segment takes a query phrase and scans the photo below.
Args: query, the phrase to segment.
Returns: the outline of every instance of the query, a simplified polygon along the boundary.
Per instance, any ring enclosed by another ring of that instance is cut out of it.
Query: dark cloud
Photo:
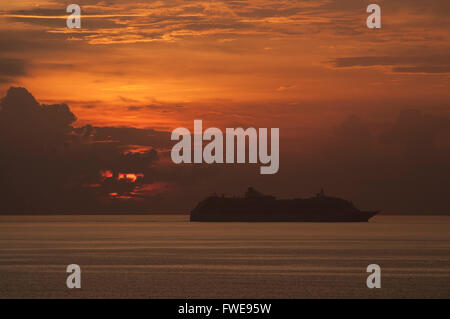
[[[38,7],[27,10],[15,10],[8,12],[7,18],[12,21],[37,25],[55,28],[65,28],[66,26],[66,8],[66,4],[51,8]],[[120,27],[117,23],[110,18],[106,17],[95,17],[97,18],[82,19],[82,26],[85,28],[109,28]],[[103,10],[87,9],[81,5],[82,9],[82,15],[89,16],[87,15],[93,16],[105,14],[109,14],[108,6],[103,7]]]
[[[9,58],[19,56],[29,56],[26,60],[31,68],[37,65],[31,65],[34,58],[38,58],[41,56],[46,56],[53,55],[59,52],[73,48],[73,44],[68,41],[61,41],[62,36],[58,34],[54,34],[38,30],[37,31],[31,30],[15,30],[13,31],[1,29],[0,32],[0,44],[1,52],[0,61],[4,58]],[[59,65],[60,67],[67,68],[71,64],[64,63]],[[80,45],[78,45],[76,50],[81,50]],[[46,63],[36,66],[44,66],[47,64]]]
[[[313,141],[313,145],[297,145],[307,154],[301,154],[296,163],[284,165],[290,178],[299,180],[308,189],[316,189],[323,186],[331,192],[354,200],[359,204],[367,208],[378,208],[388,211],[396,211],[430,213],[435,212],[450,213],[450,201],[447,193],[450,188],[450,143],[446,142],[450,137],[450,118],[437,114],[430,114],[417,110],[403,110],[393,121],[380,124],[355,116],[351,116],[335,129],[333,135],[321,137]],[[313,149],[310,153],[307,148]]]
[[[446,131],[450,130],[450,118],[435,115],[425,114],[421,111],[414,109],[406,110],[401,112],[393,125],[380,136],[380,140],[384,143],[394,145],[398,147],[407,154],[414,158],[413,160],[419,158],[429,158],[438,151],[436,143],[436,139],[442,131]]]
[[[175,104],[148,104],[146,105],[135,105],[127,107],[127,110],[131,112],[143,111],[147,110],[154,111],[158,111],[164,113],[180,112],[183,111],[184,107],[183,105]]]
[[[28,64],[26,60],[13,58],[0,58],[0,82],[5,83],[13,81],[17,77],[27,75],[28,68]]]
[[[95,109],[97,106],[96,105],[88,104],[81,104],[80,107],[86,109]]]
[[[426,55],[422,56],[365,56],[349,57],[345,57],[337,58],[330,61],[336,67],[370,66],[397,65],[419,64],[436,65],[442,65],[446,66],[450,65],[450,55]]]
[[[155,182],[152,164],[158,160],[158,154],[153,148],[167,146],[167,133],[129,128],[99,127],[87,126],[75,129],[72,125],[77,119],[66,104],[56,104],[50,105],[40,104],[25,88],[10,88],[0,105],[0,185],[2,212],[29,212],[112,211],[125,209],[140,210],[147,210],[155,198],[142,190]],[[132,146],[142,148],[138,153],[128,149]]]
[[[444,0],[435,0],[426,2],[419,0],[400,0],[396,1],[382,0],[378,0],[376,3],[380,5],[384,12],[395,12],[407,10],[410,12],[414,12],[444,16],[450,12],[450,5],[448,1]],[[370,4],[375,2],[368,0],[333,0],[324,2],[322,8],[326,10],[330,10],[347,11],[356,10],[365,12],[365,8]]]
[[[280,173],[270,176],[259,175],[258,165],[183,165],[161,164],[170,162],[170,151],[160,153],[162,161],[154,172],[157,179],[175,183],[183,191],[169,196],[175,199],[166,205],[187,211],[205,196],[213,192],[237,195],[243,192],[247,186],[251,185],[266,193],[270,193],[282,198],[286,198],[311,196],[323,186],[327,193],[353,200],[359,207],[367,209],[380,209],[387,212],[432,213],[441,213],[448,214],[450,210],[450,200],[447,193],[450,188],[450,120],[447,116],[406,109],[397,114],[395,118],[384,118],[382,122],[354,115],[348,117],[329,132],[294,141],[281,137],[280,144]]]
[[[394,67],[393,70],[394,72],[405,73],[431,73],[429,74],[437,73],[435,74],[444,73],[450,73],[450,65],[445,65],[447,66],[424,66],[404,67]]]
[[[135,111],[139,111],[143,109],[143,107],[141,106],[130,106],[126,109],[129,111],[133,111],[131,112]]]
[[[166,0],[150,4],[144,1],[133,1],[95,2],[85,1],[81,4],[83,17],[82,22],[84,33],[71,33],[72,37],[85,40],[93,44],[104,44],[157,41],[173,40],[197,36],[203,31],[216,36],[230,35],[239,36],[241,32],[252,33],[254,37],[266,36],[266,32],[289,35],[311,34],[327,30],[336,31],[337,34],[352,35],[364,35],[363,31],[347,25],[361,25],[360,17],[366,14],[365,9],[370,1],[351,0],[335,1],[282,1],[278,2],[262,1],[228,1],[216,3],[210,3],[202,1],[170,1]],[[13,21],[34,24],[52,29],[65,29],[65,9],[68,2],[54,1],[44,6],[23,10],[16,10],[4,13]],[[448,15],[449,11],[448,1],[443,0],[428,2],[411,0],[395,1],[386,1],[380,0],[380,4],[387,15],[405,11],[426,16],[427,24],[439,27]],[[286,27],[285,23],[277,24],[267,23],[268,19],[277,19],[280,18],[303,24],[301,29]],[[407,21],[403,26],[414,24]],[[305,30],[307,24],[312,27]],[[175,33],[181,30],[181,34]]]
[[[26,75],[27,73],[27,63],[26,61],[21,59],[7,58],[3,58],[1,59],[0,60],[0,76],[10,76],[12,77]]]
[[[370,56],[344,57],[336,58],[330,61],[330,63],[337,68],[356,67],[392,66],[392,72],[413,73],[446,73],[450,72],[450,55],[446,55],[432,55],[410,56]]]
[[[174,165],[170,159],[170,132],[124,127],[97,127],[89,125],[77,128],[72,126],[77,119],[66,104],[41,104],[24,88],[11,88],[0,104],[0,191],[2,212],[79,212],[86,211],[105,212],[124,211],[128,212],[174,210],[187,212],[201,199],[212,192],[238,194],[250,185],[280,197],[309,196],[322,187],[331,194],[354,200],[356,204],[362,208],[416,212],[450,212],[448,192],[450,185],[450,119],[442,113],[431,113],[415,110],[404,110],[394,118],[374,121],[355,115],[350,116],[330,131],[293,141],[282,137],[280,143],[280,172],[272,176],[259,175],[259,165],[246,164],[234,165]],[[172,185],[170,189],[154,193],[162,185]]]
[[[166,148],[171,144],[170,139],[170,132],[165,132],[157,131],[153,129],[141,129],[129,127],[95,127],[91,135],[92,141],[96,142],[109,141],[113,141],[119,145],[132,145],[151,146],[157,148]],[[77,128],[74,132],[82,133],[85,128]]]

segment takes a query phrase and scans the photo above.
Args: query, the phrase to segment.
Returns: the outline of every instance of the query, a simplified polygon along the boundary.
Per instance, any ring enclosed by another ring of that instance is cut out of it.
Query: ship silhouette
[[[323,189],[314,197],[302,199],[303,198],[289,199],[277,199],[273,196],[262,194],[250,186],[243,197],[231,197],[219,196],[215,194],[204,199],[190,212],[190,221],[207,222],[365,222],[381,211],[362,211],[356,208],[351,201],[325,195]]]

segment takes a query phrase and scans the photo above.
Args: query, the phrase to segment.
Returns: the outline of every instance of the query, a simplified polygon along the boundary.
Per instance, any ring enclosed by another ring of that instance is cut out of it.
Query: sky
[[[82,29],[66,28],[66,1],[0,1],[0,97],[7,96],[9,87],[22,87],[32,94],[34,101],[22,90],[11,94],[7,109],[24,100],[36,109],[58,104],[57,117],[69,112],[75,116],[65,123],[65,136],[82,135],[87,125],[94,128],[89,141],[76,141],[81,144],[98,145],[107,141],[120,151],[149,156],[151,167],[116,168],[118,174],[134,174],[127,182],[134,184],[124,190],[101,184],[112,168],[96,162],[88,185],[109,189],[105,198],[137,199],[136,191],[148,200],[144,206],[156,209],[188,209],[209,192],[215,190],[229,194],[240,193],[250,184],[281,197],[309,196],[322,187],[334,194],[352,199],[362,207],[414,211],[450,211],[450,199],[444,188],[450,189],[449,145],[450,55],[449,0],[420,1],[416,0],[378,1],[382,14],[382,29],[366,28],[366,7],[373,1],[349,0],[280,0],[192,1],[180,0],[158,1],[80,1]],[[280,172],[274,176],[260,177],[256,167],[201,166],[175,167],[167,156],[170,146],[170,131],[181,126],[192,129],[194,119],[202,119],[205,127],[280,127]],[[30,179],[29,174],[20,177],[32,185],[42,183],[42,179]],[[145,181],[137,187],[134,176],[146,173]],[[20,194],[24,185],[16,185],[15,193],[30,197],[29,193]],[[11,153],[11,166],[19,154]],[[75,183],[73,175],[68,181],[53,183]],[[19,172],[27,171],[22,167],[13,166]],[[156,151],[158,155],[150,156],[150,150]]]

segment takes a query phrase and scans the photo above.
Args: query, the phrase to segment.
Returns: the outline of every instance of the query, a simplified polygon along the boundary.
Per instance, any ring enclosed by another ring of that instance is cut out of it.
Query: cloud
[[[127,109],[132,112],[135,111],[139,111],[143,109],[145,107],[139,106],[129,106]]]
[[[297,2],[287,1],[276,3],[269,1],[251,1],[231,2],[223,1],[207,2],[200,0],[187,2],[180,0],[174,1],[160,1],[152,3],[139,1],[135,2],[119,1],[112,3],[99,2],[93,5],[87,4],[82,5],[82,23],[84,30],[66,30],[65,25],[66,14],[63,5],[55,2],[45,7],[10,11],[3,14],[5,18],[19,22],[48,28],[49,32],[67,35],[69,33],[75,38],[84,40],[91,44],[103,44],[161,42],[168,42],[179,41],[188,37],[209,37],[229,35],[234,36],[262,36],[272,33],[283,35],[302,34],[305,30],[301,31],[291,25],[313,26],[317,24],[331,26],[332,20],[328,17],[327,6],[328,1],[301,1]]]
[[[412,162],[418,158],[430,158],[437,152],[441,151],[436,143],[438,137],[441,133],[450,131],[450,118],[429,114],[424,114],[422,111],[415,109],[401,111],[394,124],[380,136],[380,140],[384,143],[395,146],[411,157]]]
[[[26,75],[26,65],[27,65],[26,61],[21,59],[7,58],[2,58],[0,61],[0,76],[17,76]]]
[[[323,186],[328,193],[354,200],[362,208],[424,210],[442,211],[450,208],[446,193],[450,186],[450,119],[442,114],[407,109],[401,112],[392,120],[375,121],[355,115],[350,116],[328,131],[293,140],[281,139],[280,172],[273,176],[260,176],[256,165],[174,165],[170,159],[170,132],[128,127],[98,127],[89,125],[73,128],[76,118],[66,104],[45,105],[40,103],[24,88],[10,88],[0,104],[0,189],[2,196],[1,212],[79,212],[84,211],[107,212],[120,211],[133,212],[153,210],[175,210],[188,212],[200,199],[212,192],[235,194],[249,185],[282,197],[308,196]]]
[[[14,80],[14,78],[27,75],[28,68],[28,64],[26,60],[13,58],[0,58],[0,82],[10,82]]]
[[[448,18],[449,1],[426,2],[417,0],[382,1],[383,30],[368,30],[365,26],[365,3],[358,0],[328,1],[275,1],[270,0],[232,1],[82,1],[83,13],[91,16],[82,21],[82,31],[68,31],[63,18],[49,19],[44,17],[64,14],[66,1],[46,2],[45,9],[7,12],[29,17],[1,17],[0,43],[2,57],[23,60],[25,75],[20,75],[20,65],[0,79],[4,83],[16,80],[30,87],[41,97],[38,109],[55,104],[58,111],[50,111],[59,124],[58,141],[51,141],[52,135],[40,130],[26,135],[35,143],[23,143],[28,148],[14,165],[13,154],[21,154],[21,143],[10,143],[11,153],[0,162],[7,163],[20,178],[8,177],[9,185],[17,185],[18,194],[29,185],[39,185],[30,164],[24,160],[30,158],[55,186],[45,182],[42,188],[68,198],[68,205],[101,207],[97,200],[109,192],[131,198],[135,184],[116,180],[99,180],[99,171],[121,167],[132,148],[147,151],[156,147],[158,157],[146,171],[145,177],[183,186],[184,197],[165,197],[168,207],[176,204],[185,208],[215,187],[222,187],[216,191],[231,191],[236,184],[260,183],[264,191],[296,196],[313,191],[323,183],[332,191],[371,206],[394,207],[413,205],[406,197],[394,199],[395,190],[415,185],[410,191],[414,198],[433,198],[419,183],[408,181],[407,167],[411,177],[431,184],[434,191],[440,179],[432,176],[431,164],[438,163],[444,173],[449,169],[444,165],[446,133],[444,129],[433,135],[436,146],[431,146],[429,167],[421,154],[407,155],[405,142],[386,143],[379,136],[397,121],[391,114],[408,103],[428,111],[447,105],[448,31],[442,27]],[[278,176],[261,180],[249,167],[172,167],[167,156],[169,133],[146,129],[111,127],[117,125],[170,128],[191,125],[194,118],[201,118],[211,126],[226,127],[249,126],[268,127],[280,125],[283,133],[282,147],[288,148]],[[105,127],[70,128],[75,124],[64,124],[71,118],[60,102],[66,102],[80,118],[79,123],[102,123]],[[39,111],[39,125],[53,131],[49,118]],[[311,134],[311,139],[290,144],[284,139]],[[15,119],[12,123],[33,128],[36,122]],[[390,112],[388,117],[371,119],[368,114]],[[340,119],[351,110],[359,114],[340,123]],[[158,205],[147,198],[146,207],[162,207],[162,198]],[[55,154],[45,158],[41,149],[54,150]],[[42,207],[51,207],[51,198],[40,201]],[[417,159],[419,170],[414,170],[409,156]],[[332,132],[329,136],[314,135],[323,129]],[[377,193],[390,200],[379,204]],[[57,180],[71,170],[64,183]],[[183,112],[175,106],[179,103],[187,106]],[[445,206],[446,202],[437,198],[436,205]],[[372,74],[371,68],[388,72]],[[61,170],[61,163],[66,163],[68,170]],[[323,60],[333,67],[323,68]],[[63,184],[73,190],[63,192]],[[329,123],[338,124],[332,131]],[[90,188],[79,185],[101,185]]]
[[[403,67],[395,67],[392,69],[394,72],[403,73],[426,73],[433,74],[446,73],[450,73],[450,65],[447,65],[443,66],[423,66]]]
[[[171,144],[170,139],[170,133],[168,132],[157,131],[153,129],[141,129],[130,127],[93,127],[90,137],[93,142],[114,141],[118,146],[129,145],[151,146],[155,148],[166,148]],[[85,127],[75,129],[75,132],[82,133],[85,129]]]
[[[294,85],[283,85],[277,88],[278,93],[279,92],[281,92],[289,90],[296,88],[296,86]]]
[[[155,193],[154,187],[150,187],[155,181],[152,164],[159,159],[155,147],[167,147],[168,134],[150,129],[142,130],[131,128],[98,127],[86,126],[77,129],[72,126],[77,119],[66,104],[54,104],[50,105],[40,104],[26,89],[11,87],[0,103],[0,149],[2,156],[0,160],[0,191],[2,195],[1,210],[11,212],[27,212],[86,211],[119,210],[126,209],[143,210],[148,208],[152,200],[152,194],[146,194],[145,189],[151,189]],[[129,151],[130,144],[142,149],[139,151]],[[106,177],[100,172],[110,172],[110,176]],[[123,200],[129,201],[125,206]]]
[[[429,55],[407,56],[368,56],[342,57],[333,59],[329,62],[336,68],[363,67],[370,67],[391,66],[393,72],[408,73],[450,73],[450,55],[446,54],[447,55]]]
[[[352,199],[361,206],[368,208],[377,208],[387,211],[399,211],[428,213],[435,212],[449,214],[450,202],[446,193],[450,186],[450,145],[447,141],[450,137],[450,118],[446,115],[429,113],[412,109],[404,109],[392,120],[385,119],[381,122],[355,116],[350,116],[335,128],[332,135],[321,136],[296,146],[302,151],[293,163],[284,163],[285,175],[295,180],[301,180],[302,188],[317,189],[322,186],[330,192]]]

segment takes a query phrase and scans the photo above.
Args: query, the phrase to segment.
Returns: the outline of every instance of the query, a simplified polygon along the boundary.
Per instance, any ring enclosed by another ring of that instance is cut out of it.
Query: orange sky
[[[134,174],[136,178],[123,178],[114,183],[104,183],[102,190],[122,196],[149,194],[145,207],[186,209],[212,191],[237,194],[250,184],[265,193],[283,197],[308,196],[323,187],[332,194],[350,199],[367,208],[448,210],[450,147],[450,29],[448,23],[450,4],[449,0],[376,0],[382,11],[382,29],[373,30],[366,28],[366,7],[373,1],[359,0],[246,0],[208,1],[186,0],[144,1],[118,0],[111,1],[77,0],[82,9],[82,30],[66,29],[66,1],[0,0],[0,97],[4,96],[10,86],[23,86],[42,104],[59,104],[49,111],[68,117],[45,125],[62,123],[69,131],[72,117],[62,103],[66,103],[78,119],[75,123],[77,134],[85,137],[79,151],[65,155],[72,167],[71,186],[79,186],[78,177],[86,173],[87,179],[81,185],[101,185],[102,171],[115,169],[119,174]],[[174,165],[170,159],[170,130],[182,126],[192,129],[194,119],[203,120],[203,127],[257,127],[280,128],[280,170],[276,175],[260,176],[256,166],[216,166]],[[10,98],[3,103],[15,118],[3,118],[5,147],[25,143],[21,138],[36,138],[38,145],[45,136],[36,135],[33,125],[40,119],[21,117],[21,108],[39,109],[25,90],[10,90]],[[45,165],[40,169],[20,163],[18,154],[11,152],[7,176],[21,175],[3,183],[12,198],[44,198],[49,191],[60,192],[60,187],[43,187],[40,197],[31,191],[25,195],[21,183],[43,183],[41,178],[32,179],[36,171],[46,172],[46,154],[33,154]],[[108,159],[129,150],[138,156],[125,155],[111,164]],[[143,184],[132,191],[124,184],[128,180]],[[83,161],[93,139],[90,162]],[[82,127],[85,123],[97,126],[93,131]],[[59,182],[60,171],[55,170],[54,179]],[[22,157],[28,163],[30,152]]]
[[[285,127],[294,131],[298,126],[313,127],[324,121],[332,120],[350,112],[369,114],[386,111],[388,101],[413,102],[425,108],[440,107],[449,101],[450,68],[449,29],[441,27],[448,22],[449,1],[376,1],[382,7],[382,30],[370,30],[365,26],[367,1],[353,0],[283,1],[261,0],[233,1],[77,1],[82,8],[82,30],[70,31],[65,26],[65,1],[0,1],[1,57],[8,66],[0,76],[0,89],[3,93],[10,85],[24,86],[44,103],[67,102],[79,120],[78,124],[121,125],[170,129],[182,125],[192,125],[193,118],[203,119],[207,125],[221,126],[234,125]]]

